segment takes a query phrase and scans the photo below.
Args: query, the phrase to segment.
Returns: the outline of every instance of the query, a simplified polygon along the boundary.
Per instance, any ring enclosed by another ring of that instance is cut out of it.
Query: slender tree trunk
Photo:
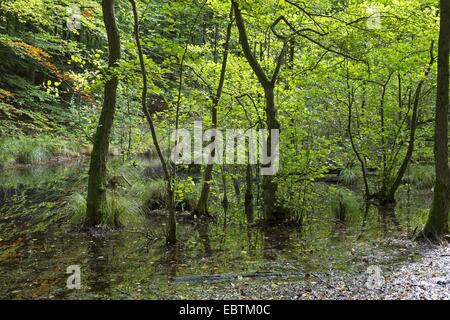
[[[438,65],[437,88],[435,122],[435,144],[434,148],[436,177],[432,203],[429,216],[423,232],[424,236],[434,239],[439,239],[448,232],[448,222],[450,182],[450,173],[448,161],[448,120],[449,98],[449,62],[450,40],[450,0],[440,0],[440,30],[438,54]]]
[[[263,202],[263,209],[264,219],[267,221],[275,221],[281,219],[280,211],[277,207],[277,199],[276,195],[277,191],[277,184],[273,178],[273,176],[268,175],[264,175],[262,180]],[[266,123],[268,130],[267,144],[268,156],[271,157],[272,143],[272,134],[271,129],[279,129],[280,127],[278,120],[277,122],[276,113],[274,95],[274,85],[267,85],[264,86],[266,102]]]
[[[381,194],[386,194],[388,181],[390,177],[388,176],[387,169],[387,157],[386,150],[385,117],[385,98],[388,85],[392,77],[393,73],[394,72],[390,72],[386,81],[382,86],[382,90],[380,102],[380,122],[381,142],[380,140],[381,148],[381,158],[382,162],[381,179],[381,188],[379,192]]]
[[[166,240],[168,244],[176,244],[176,221],[175,217],[174,194],[172,183],[172,178],[167,164],[161,150],[152,117],[147,107],[146,101],[147,93],[147,75],[142,48],[140,41],[139,30],[139,21],[135,0],[130,0],[132,7],[134,22],[134,32],[135,40],[138,51],[139,60],[142,74],[143,84],[141,103],[143,111],[151,131],[152,139],[162,166],[167,186],[168,199],[167,199],[169,215],[168,220]]]
[[[90,163],[88,187],[86,221],[86,225],[93,226],[100,224],[105,213],[106,207],[106,160],[108,153],[109,143],[116,105],[116,98],[118,82],[118,78],[113,69],[120,58],[120,39],[114,11],[114,0],[102,0],[103,17],[108,39],[109,55],[109,70],[112,71],[108,79],[105,84],[103,105],[95,137]]]
[[[355,143],[352,130],[353,106],[355,98],[354,95],[354,90],[350,86],[348,65],[347,67],[347,77],[346,79],[347,97],[348,116],[347,123],[347,134],[348,134],[352,149],[356,156],[360,164],[362,173],[365,190],[365,200],[369,199],[370,195],[370,190],[367,177],[367,172],[364,158],[363,157],[358,150]],[[363,97],[363,106],[365,103],[365,94]]]
[[[253,179],[252,166],[249,162],[246,167],[246,187],[244,201],[244,207],[247,220],[247,222],[249,225],[254,222],[253,201]]]
[[[229,206],[228,195],[227,181],[224,168],[222,165],[221,175],[222,175],[223,195],[222,204],[224,211],[224,229],[226,229],[227,223],[227,214]]]
[[[410,124],[409,145],[405,156],[398,170],[396,177],[394,181],[383,200],[384,203],[395,203],[395,196],[396,192],[400,185],[404,175],[411,160],[413,154],[415,142],[415,135],[417,127],[418,115],[418,111],[420,103],[422,89],[424,84],[425,80],[421,80],[418,84],[415,92],[414,97],[413,107]],[[434,41],[432,41],[430,48],[430,61],[427,69],[425,72],[425,78],[429,75],[435,59],[433,54],[434,48]],[[401,99],[399,97],[399,102]],[[401,105],[401,101],[399,104]]]
[[[232,23],[232,10],[230,13],[230,21],[227,27],[226,38],[224,46],[224,50],[221,71],[218,85],[216,93],[212,100],[211,115],[212,124],[213,128],[217,128],[218,124],[217,113],[217,108],[222,94],[226,71],[228,56],[229,40],[230,42]],[[197,204],[195,211],[198,215],[206,215],[208,212],[208,201],[210,189],[210,185],[212,180],[213,164],[211,163],[206,166],[204,175],[202,188],[200,197]],[[211,158],[214,159],[215,155],[215,147],[211,154]],[[211,143],[214,143],[215,139],[214,136],[211,140]]]

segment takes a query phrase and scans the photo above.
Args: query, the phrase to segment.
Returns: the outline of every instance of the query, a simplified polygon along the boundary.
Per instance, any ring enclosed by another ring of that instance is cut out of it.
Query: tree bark
[[[438,55],[438,66],[437,87],[435,121],[435,144],[434,148],[436,177],[432,203],[429,216],[423,232],[424,237],[434,239],[439,239],[448,232],[448,222],[450,182],[450,173],[448,161],[448,120],[449,98],[449,62],[450,40],[450,0],[440,0],[440,29]]]
[[[102,0],[103,17],[108,40],[109,54],[109,63],[108,65],[110,73],[104,87],[104,99],[99,121],[96,133],[90,162],[88,188],[87,204],[86,221],[86,225],[93,226],[100,224],[105,213],[106,209],[106,160],[108,153],[110,136],[116,107],[116,99],[118,82],[118,78],[113,69],[120,58],[120,38],[118,28],[116,22],[114,8],[114,0]]]

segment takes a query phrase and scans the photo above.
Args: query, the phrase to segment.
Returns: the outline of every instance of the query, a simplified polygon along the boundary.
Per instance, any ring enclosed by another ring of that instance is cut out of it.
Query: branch
[[[269,81],[264,71],[255,57],[252,52],[250,47],[246,30],[244,22],[241,11],[239,7],[238,3],[232,0],[232,3],[235,15],[236,23],[238,29],[239,35],[239,39],[245,56],[261,84],[265,87],[269,82]]]

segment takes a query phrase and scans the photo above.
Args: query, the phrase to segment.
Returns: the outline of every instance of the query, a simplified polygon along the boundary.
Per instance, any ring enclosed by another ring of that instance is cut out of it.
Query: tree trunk
[[[436,179],[434,188],[433,199],[429,216],[423,232],[423,235],[429,238],[438,239],[442,237],[448,230],[449,193],[450,191],[450,173],[448,161],[448,119],[449,97],[449,62],[450,40],[450,1],[446,0],[440,0],[440,30],[438,54],[438,65],[437,88],[435,122],[435,147],[434,145]]]
[[[387,156],[386,152],[387,146],[386,147],[385,120],[385,99],[388,85],[392,77],[393,72],[391,71],[385,83],[383,84],[380,102],[380,111],[379,109],[380,117],[380,124],[381,142],[380,140],[381,148],[381,153],[382,169],[380,173],[381,177],[381,187],[379,193],[382,194],[387,194],[387,185],[390,178],[387,171]]]
[[[245,214],[247,219],[247,223],[250,225],[254,221],[253,206],[253,181],[252,166],[249,162],[246,167],[246,186],[244,202]]]
[[[101,221],[106,209],[106,160],[108,153],[110,136],[116,107],[116,98],[118,82],[118,77],[114,73],[113,69],[120,58],[120,39],[114,11],[114,0],[102,0],[103,17],[108,39],[109,55],[109,70],[113,71],[105,84],[103,105],[96,133],[91,157],[89,173],[86,220],[86,225],[91,226],[98,225]]]
[[[277,184],[275,181],[273,176],[269,175],[264,175],[262,180],[263,202],[263,210],[264,220],[272,222],[283,218],[281,212],[282,210],[277,209],[277,199],[276,195],[277,191]],[[266,106],[266,124],[268,129],[267,146],[267,155],[271,157],[272,144],[271,129],[279,129],[280,127],[279,123],[276,118],[276,113],[274,97],[274,85],[266,85],[264,88],[265,92]]]
[[[166,243],[172,245],[176,243],[176,220],[175,215],[174,194],[172,182],[172,177],[166,161],[163,155],[157,138],[156,131],[151,114],[147,107],[146,101],[148,84],[147,83],[147,74],[144,61],[144,57],[139,34],[139,22],[136,4],[134,0],[130,0],[132,7],[134,22],[134,32],[135,40],[138,51],[139,60],[143,83],[141,102],[142,109],[148,124],[150,128],[152,139],[162,166],[167,187],[167,196],[168,210],[169,212],[167,228]]]
[[[417,127],[418,117],[418,110],[420,103],[422,89],[424,84],[425,80],[421,80],[417,86],[414,96],[413,108],[412,113],[410,124],[410,128],[409,143],[408,148],[406,154],[398,171],[396,177],[394,181],[383,200],[383,202],[387,204],[391,203],[395,203],[395,195],[400,185],[404,175],[411,160],[413,154],[415,141],[415,135]],[[434,48],[434,41],[432,41],[430,48],[430,61],[428,67],[425,72],[425,78],[429,75],[435,59],[433,54]]]
[[[360,164],[362,173],[365,190],[365,194],[364,194],[366,201],[370,196],[370,190],[367,177],[367,172],[364,158],[363,157],[358,150],[355,143],[352,130],[353,105],[355,99],[354,94],[354,90],[350,87],[349,76],[349,70],[347,64],[347,75],[346,79],[347,97],[348,116],[347,123],[347,134],[348,134],[352,149],[358,160]],[[365,105],[365,96],[364,94],[362,104]]]
[[[276,65],[271,78],[269,79],[266,73],[251,51],[245,25],[238,3],[233,0],[232,3],[234,10],[237,28],[238,28],[240,43],[245,57],[259,81],[265,92],[266,114],[266,123],[269,134],[267,140],[267,146],[268,152],[271,152],[271,129],[280,129],[280,125],[277,120],[274,93],[275,84],[284,61],[284,57],[287,49],[287,43],[285,42],[276,62]],[[277,202],[277,185],[273,175],[264,175],[262,183],[263,197],[263,215],[265,220],[269,222],[273,222],[281,220],[284,216],[284,210]],[[268,49],[268,56],[270,55]]]
[[[228,57],[228,53],[229,43],[231,35],[232,21],[231,22],[232,14],[232,10],[230,13],[230,21],[227,27],[226,40],[225,40],[223,57],[221,71],[218,85],[216,93],[212,100],[211,116],[212,124],[213,128],[217,128],[218,124],[217,115],[217,107],[219,103],[223,89],[223,87],[225,80],[226,69]],[[201,194],[196,207],[195,212],[199,215],[206,215],[208,212],[208,201],[210,189],[210,185],[212,180],[213,164],[207,164],[204,175],[202,189]],[[215,147],[210,157],[215,158]],[[215,142],[214,136],[211,140],[211,144]]]

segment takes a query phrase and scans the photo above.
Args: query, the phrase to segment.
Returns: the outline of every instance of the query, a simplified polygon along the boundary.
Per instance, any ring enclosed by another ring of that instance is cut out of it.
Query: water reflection
[[[263,249],[263,255],[264,259],[269,260],[276,260],[280,254],[292,247],[293,242],[291,238],[291,233],[287,230],[278,230],[270,228],[266,228],[268,229],[263,229],[264,240]]]
[[[94,292],[96,292],[100,294],[109,295],[111,294],[111,286],[110,279],[111,269],[110,265],[112,260],[114,256],[114,244],[112,247],[112,256],[109,255],[107,246],[105,245],[105,241],[99,237],[95,236],[88,242],[87,247],[88,262],[87,263],[89,278],[89,284]]]
[[[386,206],[376,206],[380,219],[380,224],[385,236],[387,236],[392,230],[395,231],[399,231],[400,229],[400,223],[396,214],[395,207],[395,205],[390,205]]]
[[[204,248],[204,251],[205,257],[210,257],[212,254],[212,250],[209,235],[208,228],[208,224],[206,223],[201,222],[197,224],[195,228],[197,229],[199,236]]]

